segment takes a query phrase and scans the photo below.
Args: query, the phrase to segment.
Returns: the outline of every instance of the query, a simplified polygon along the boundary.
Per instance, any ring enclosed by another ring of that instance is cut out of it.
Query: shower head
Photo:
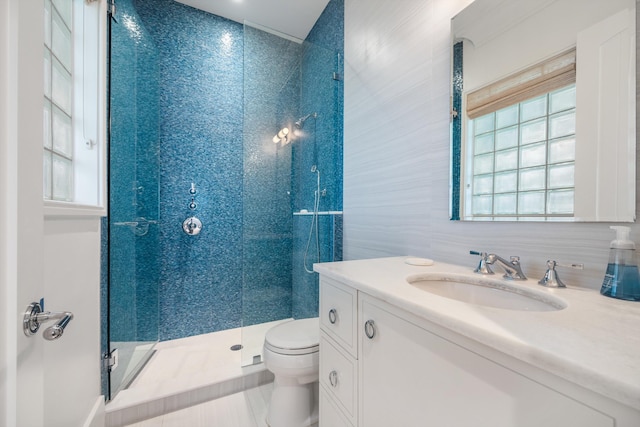
[[[311,168],[311,172],[313,173],[318,172],[317,167],[317,165],[313,165]]]
[[[313,112],[315,113],[306,114],[308,115],[302,117],[297,120],[294,124],[297,129],[302,129],[306,120],[310,118],[310,117],[317,118],[317,113]]]
[[[302,129],[304,123],[310,116],[311,115],[306,115],[306,116],[299,118],[294,124],[297,129]]]

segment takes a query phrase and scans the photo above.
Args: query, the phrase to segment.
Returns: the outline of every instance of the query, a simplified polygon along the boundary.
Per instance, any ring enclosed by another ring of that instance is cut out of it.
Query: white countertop
[[[569,305],[562,310],[542,312],[508,310],[470,304],[432,294],[410,285],[405,279],[411,275],[444,272],[477,276],[471,267],[461,267],[436,261],[433,266],[412,266],[403,261],[410,257],[399,257],[315,264],[314,269],[322,275],[332,278],[441,326],[598,393],[636,409],[640,409],[640,302],[623,301],[602,296],[598,291],[570,286],[558,290],[537,285],[538,278],[508,283],[531,288],[560,297]],[[501,278],[497,267],[495,278]]]

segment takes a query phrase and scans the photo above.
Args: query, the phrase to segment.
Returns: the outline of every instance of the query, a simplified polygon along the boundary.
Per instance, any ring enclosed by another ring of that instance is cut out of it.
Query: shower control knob
[[[198,218],[194,217],[190,217],[185,220],[182,225],[183,231],[187,234],[193,236],[199,234],[203,227],[202,223]]]

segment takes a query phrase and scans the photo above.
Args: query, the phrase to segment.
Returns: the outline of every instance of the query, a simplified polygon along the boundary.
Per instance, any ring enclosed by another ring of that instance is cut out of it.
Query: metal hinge
[[[118,349],[114,349],[109,353],[104,353],[103,356],[103,369],[108,370],[106,371],[111,372],[113,371],[117,368],[118,364]]]
[[[107,12],[115,21],[116,13],[116,5],[115,0],[108,0],[107,7]]]

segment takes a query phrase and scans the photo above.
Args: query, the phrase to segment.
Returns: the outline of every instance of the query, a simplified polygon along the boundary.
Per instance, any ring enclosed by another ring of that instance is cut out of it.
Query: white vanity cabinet
[[[319,314],[321,331],[320,338],[320,361],[319,372],[320,394],[320,424],[327,427],[357,426],[358,403],[357,396],[357,350],[358,346],[357,331],[357,300],[358,292],[354,289],[330,279],[321,277]]]
[[[414,319],[409,314],[371,297],[361,294],[360,303],[361,323],[369,322],[368,335],[361,333],[359,397],[361,405],[361,425],[369,427],[382,426],[426,426],[549,427],[614,427],[612,418],[435,334],[424,328],[419,319]]]
[[[320,359],[320,427],[388,427],[392,426],[503,427],[639,427],[640,413],[451,331],[381,300],[329,278],[321,276],[320,307],[321,328]]]

